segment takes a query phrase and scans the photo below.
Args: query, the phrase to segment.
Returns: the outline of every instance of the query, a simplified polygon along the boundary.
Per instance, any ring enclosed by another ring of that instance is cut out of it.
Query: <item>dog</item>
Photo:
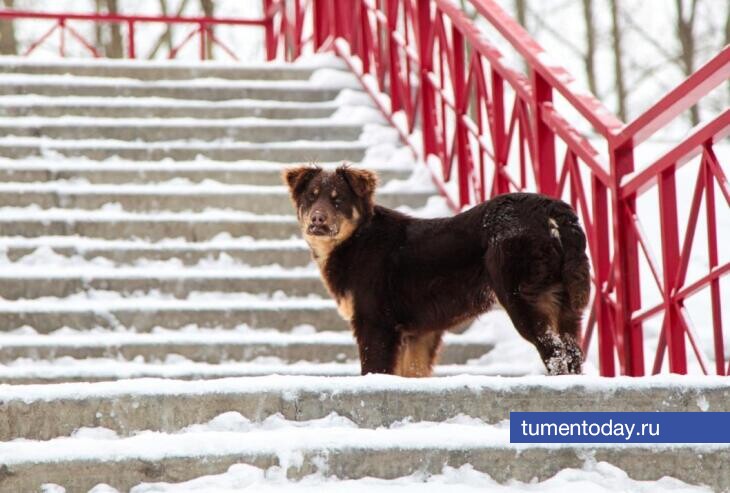
[[[498,301],[507,313],[520,335],[536,347],[550,375],[581,373],[580,322],[590,294],[590,277],[585,235],[572,208],[565,202],[539,194],[519,193],[503,194],[449,218],[418,219],[374,203],[374,194],[379,180],[372,171],[343,165],[330,172],[312,165],[289,168],[283,172],[304,238],[321,273],[324,284],[336,302],[339,314],[351,324],[359,350],[362,374],[381,373],[412,377],[430,376],[444,332],[493,308]]]

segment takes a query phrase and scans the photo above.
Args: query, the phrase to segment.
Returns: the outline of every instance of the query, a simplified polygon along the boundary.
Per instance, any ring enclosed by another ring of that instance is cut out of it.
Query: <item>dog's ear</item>
[[[299,196],[304,190],[309,182],[322,171],[321,168],[313,166],[301,166],[294,168],[286,168],[282,173],[283,180],[289,186],[291,197],[295,200],[297,200]]]
[[[370,200],[372,197],[378,184],[378,180],[377,176],[374,172],[364,169],[352,168],[345,164],[338,167],[336,173],[343,177],[358,197],[368,200]]]

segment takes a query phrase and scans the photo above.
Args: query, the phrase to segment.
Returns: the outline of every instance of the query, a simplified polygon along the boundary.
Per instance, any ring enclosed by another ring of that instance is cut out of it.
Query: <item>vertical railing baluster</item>
[[[466,111],[467,90],[465,82],[465,51],[463,35],[456,27],[452,25],[452,49],[453,53],[452,84],[454,94],[456,146],[455,150],[457,162],[457,169],[459,193],[459,208],[470,204],[469,173],[470,152],[468,140],[467,130],[462,118]]]
[[[615,250],[614,275],[616,295],[616,312],[614,332],[617,339],[617,349],[622,352],[623,373],[632,376],[641,376],[645,375],[643,348],[643,333],[641,324],[635,324],[631,321],[633,312],[641,307],[641,300],[638,241],[633,223],[632,216],[636,214],[636,197],[620,198],[620,184],[623,178],[634,170],[633,147],[629,144],[611,150],[611,177],[613,181],[611,191],[613,222],[613,230]],[[599,242],[604,241],[602,237],[598,237]]]
[[[672,296],[680,258],[677,207],[675,169],[673,167],[660,173],[658,180],[662,259],[663,263],[664,301],[666,328],[666,336],[669,364],[669,371],[673,373],[686,374],[687,370],[686,348],[685,337],[682,325],[679,319],[680,315]]]
[[[430,39],[432,35],[431,0],[418,0],[417,9],[418,25],[418,47],[420,70],[419,78],[421,97],[422,134],[424,158],[431,154],[436,154],[436,111],[434,90],[427,76],[433,71],[433,57],[428,48]]]

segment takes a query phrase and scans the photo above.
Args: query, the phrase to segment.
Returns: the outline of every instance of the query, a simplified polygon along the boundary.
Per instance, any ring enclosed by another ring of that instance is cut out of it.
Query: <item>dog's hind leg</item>
[[[402,337],[394,374],[405,377],[426,377],[431,375],[441,342],[442,334],[436,331],[422,334],[408,335]]]

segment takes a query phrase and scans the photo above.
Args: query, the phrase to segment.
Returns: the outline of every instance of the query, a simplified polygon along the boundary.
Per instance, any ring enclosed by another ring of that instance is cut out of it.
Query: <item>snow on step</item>
[[[49,335],[25,334],[8,334],[0,336],[0,361],[6,365],[21,359],[96,358],[108,358],[152,362],[163,362],[170,354],[190,361],[214,364],[223,362],[248,361],[264,357],[272,364],[276,357],[280,366],[286,361],[298,362],[307,361],[318,363],[353,361],[357,360],[357,351],[351,335],[345,332],[313,332],[312,327],[302,326],[289,333],[274,330],[254,329],[242,327],[230,331],[214,330],[157,330],[152,333],[116,332],[96,330],[90,332],[65,330]],[[443,364],[462,364],[479,357],[490,350],[491,344],[484,339],[466,335],[447,334],[439,360]]]
[[[38,265],[50,263],[65,265],[73,265],[80,260],[103,264],[111,262],[115,265],[148,266],[152,263],[175,263],[174,267],[227,260],[244,265],[255,266],[275,264],[284,267],[303,267],[311,262],[311,255],[305,242],[298,238],[282,240],[257,240],[250,237],[232,238],[226,234],[217,236],[208,241],[189,242],[184,240],[167,239],[152,243],[142,240],[109,240],[71,236],[44,236],[29,238],[20,236],[12,237],[0,237],[0,251],[5,255],[6,261],[20,265]],[[55,257],[52,262],[48,257]]]
[[[325,161],[346,161],[359,162],[365,155],[367,145],[361,142],[341,141],[318,142],[314,141],[269,142],[259,143],[237,142],[176,141],[154,142],[135,142],[100,139],[67,140],[38,137],[23,137],[5,136],[0,138],[0,156],[11,158],[23,158],[41,155],[57,155],[69,157],[83,157],[96,160],[103,160],[115,157],[132,160],[156,161],[168,158],[176,160],[193,160],[200,156],[220,161],[258,160],[293,163]]]
[[[0,387],[10,418],[3,434],[21,435],[31,440],[0,443],[0,461],[6,464],[5,485],[15,490],[33,490],[42,482],[58,483],[83,492],[101,481],[125,490],[142,481],[180,481],[203,475],[221,473],[231,465],[241,462],[263,468],[280,466],[291,479],[318,472],[342,478],[395,478],[416,472],[441,473],[445,463],[454,468],[467,464],[499,481],[545,479],[565,468],[582,468],[587,460],[613,463],[634,478],[653,480],[669,475],[694,483],[704,483],[720,491],[730,486],[724,470],[730,454],[726,447],[701,445],[599,445],[511,445],[504,421],[511,409],[600,409],[648,410],[661,403],[661,410],[679,411],[694,410],[694,406],[727,409],[727,385],[718,378],[685,380],[667,376],[640,382],[628,379],[607,382],[583,377],[506,379],[465,376],[414,382],[386,376],[360,378],[277,377],[216,380],[204,386],[191,382],[148,380],[109,383]],[[36,413],[41,427],[28,427],[30,413]],[[394,391],[400,396],[398,407],[389,406]],[[586,402],[586,391],[599,398]],[[72,474],[81,467],[85,474]],[[194,403],[207,402],[203,409]]]
[[[507,378],[471,375],[414,380],[382,375],[354,377],[283,376],[211,379],[203,385],[195,381],[143,379],[88,384],[76,383],[58,385],[0,386],[0,396],[5,404],[8,420],[0,423],[0,438],[16,436],[32,439],[44,439],[69,435],[78,428],[100,426],[110,429],[122,436],[149,429],[169,432],[208,421],[227,411],[234,411],[257,423],[276,412],[291,420],[304,421],[324,418],[332,412],[345,417],[361,427],[377,428],[410,418],[414,421],[443,421],[464,415],[497,425],[508,419],[510,411],[607,411],[730,411],[730,390],[722,377],[684,378],[675,375],[659,376],[640,380],[621,377],[609,380],[592,377],[569,377],[557,379],[541,376]],[[21,421],[29,413],[37,413],[39,426],[34,426],[30,420]],[[124,414],[116,412],[125,402],[138,404],[122,406],[130,411]],[[208,402],[209,406],[197,407],[195,402]],[[397,395],[398,405],[389,405]]]
[[[0,182],[44,182],[52,180],[62,180],[95,184],[143,184],[174,181],[181,184],[208,183],[224,183],[230,185],[263,185],[274,186],[281,185],[281,171],[288,163],[275,163],[264,161],[255,161],[221,162],[201,160],[193,161],[180,161],[164,160],[156,162],[111,160],[104,162],[92,161],[84,159],[41,159],[33,158],[14,160],[0,158]],[[367,164],[368,169],[376,171],[382,182],[386,183],[394,179],[406,179],[412,171],[411,166],[374,162]],[[319,161],[318,166],[329,169],[339,166],[341,162],[323,163]]]
[[[71,182],[22,183],[12,182],[0,183],[0,207],[36,206],[44,208],[63,207],[82,209],[97,209],[108,203],[120,204],[124,210],[141,211],[165,210],[170,211],[198,211],[210,208],[240,210],[260,214],[291,214],[293,210],[287,189],[283,186],[243,185],[228,185],[209,183],[189,185],[174,181],[150,184],[87,184]],[[377,194],[378,202],[389,207],[404,205],[415,208],[424,206],[432,191],[413,190],[406,192],[387,190]]]
[[[284,101],[313,102],[332,100],[338,95],[340,89],[332,87],[324,87],[312,84],[308,81],[291,80],[287,81],[270,80],[230,80],[211,78],[200,78],[177,81],[167,81],[163,80],[145,81],[127,78],[114,78],[56,75],[0,74],[0,95],[35,94],[49,96],[148,97],[152,96],[169,98],[218,101],[234,99],[254,99]]]
[[[356,140],[362,131],[361,125],[336,122],[326,119],[269,120],[262,118],[240,118],[227,120],[186,118],[92,118],[64,117],[53,119],[30,117],[0,118],[0,133],[4,135],[28,137],[45,137],[53,139],[105,139],[158,141],[186,139],[204,141],[223,139],[251,142],[273,142],[285,140],[308,140],[312,141],[333,140]]]

